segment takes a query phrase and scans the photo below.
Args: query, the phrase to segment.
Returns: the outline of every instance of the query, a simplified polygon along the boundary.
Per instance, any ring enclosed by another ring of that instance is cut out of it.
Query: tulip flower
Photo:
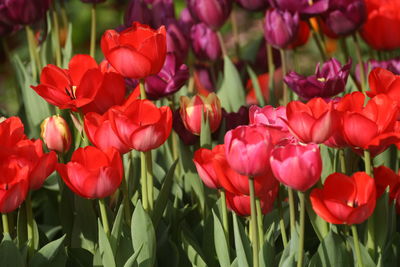
[[[227,132],[224,139],[226,157],[228,162],[232,169],[233,169],[240,174],[250,176],[256,176],[265,174],[270,170],[269,161],[270,154],[273,147],[270,134],[267,127],[262,125],[252,125],[250,126],[240,126]]]
[[[312,207],[317,214],[327,222],[335,224],[345,224],[350,225],[363,223],[367,218],[371,216],[375,208],[376,202],[376,192],[374,179],[363,172],[357,172],[350,177],[340,173],[334,173],[328,176],[322,189],[317,188],[311,191],[310,198]]]
[[[249,123],[249,110],[246,106],[241,106],[237,112],[226,112],[223,108],[222,111],[222,115],[224,122],[225,130],[226,132],[235,128],[242,125],[248,125]]]
[[[219,128],[221,121],[222,117],[221,112],[221,105],[219,100],[216,94],[212,93],[205,97],[198,94],[191,98],[191,99],[185,96],[181,96],[180,101],[180,113],[183,122],[187,130],[191,132],[196,135],[200,135],[201,129],[202,117],[205,116],[205,118],[209,124],[211,132],[215,132]]]
[[[103,35],[101,41],[101,46],[104,56],[113,67],[123,76],[127,78],[141,79],[151,75],[157,74],[161,69],[163,67],[166,55],[166,31],[164,26],[162,26],[157,30],[151,29],[149,26],[134,22],[131,27],[119,33],[114,30],[107,30]]]
[[[400,3],[397,1],[387,1],[365,0],[367,8],[367,19],[361,30],[361,35],[367,44],[368,44],[373,48],[377,50],[391,50],[396,49],[400,47],[400,30],[398,27],[400,20],[400,15],[397,11],[400,7]]]
[[[84,148],[78,148],[73,154],[70,162],[66,164],[58,164],[56,169],[68,187],[75,193],[82,197],[91,199],[98,198],[104,198],[114,193],[121,183],[123,176],[123,167],[121,157],[118,151],[113,148],[103,151],[94,147],[88,146]]]
[[[389,196],[390,200],[392,200],[396,199],[396,196],[400,191],[399,192],[400,186],[400,176],[394,172],[394,171],[387,167],[382,165],[373,169],[373,172],[376,185],[377,198],[378,198],[383,195],[383,194],[386,190],[388,186],[389,188]]]
[[[150,76],[145,79],[145,86],[146,94],[149,99],[158,99],[172,94],[176,92],[185,84],[189,77],[189,69],[185,64],[181,64],[178,58],[172,53],[167,53],[166,61],[163,67],[160,72],[156,75]]]
[[[324,23],[335,35],[342,36],[348,35],[353,33],[360,28],[366,19],[366,9],[364,0],[341,0],[337,1],[329,1],[329,7],[326,13],[322,16]]]
[[[193,51],[199,59],[207,60],[211,60],[213,61],[217,59],[221,56],[221,48],[219,40],[217,34],[209,28],[204,23],[200,23],[192,26],[191,30],[190,35]]]
[[[180,62],[184,62],[186,60],[189,50],[189,44],[188,35],[185,35],[185,34],[178,22],[174,20],[174,21],[169,23],[167,27],[167,33],[166,37],[167,47],[167,53],[174,53],[177,58],[178,58]]]
[[[124,144],[131,149],[133,149],[144,152],[154,149],[162,145],[166,141],[170,134],[172,127],[172,113],[169,107],[165,106],[158,108],[150,100],[133,100],[130,104],[124,107],[115,107],[110,109],[110,119],[113,130],[122,142]]]
[[[2,5],[4,9],[4,16],[11,22],[15,24],[19,24],[26,25],[32,24],[44,18],[47,11],[50,7],[52,0],[4,0],[0,1],[0,5]]]
[[[180,109],[178,109],[174,111],[173,116],[173,128],[175,132],[176,133],[177,133],[181,141],[186,145],[193,145],[199,142],[199,136],[192,133],[187,129],[186,128],[183,121],[180,113]]]
[[[288,73],[284,79],[285,83],[298,95],[302,98],[306,100],[316,97],[328,98],[336,95],[344,91],[351,67],[351,61],[342,66],[338,60],[332,58],[332,59],[324,63],[320,69],[320,64],[317,64],[315,74],[307,77],[292,71]]]
[[[169,24],[171,20],[175,20],[175,10],[174,1],[172,0],[154,0],[152,4],[151,17],[152,15],[152,24],[154,27],[158,27],[162,25],[166,25],[168,27]]]
[[[310,27],[309,27],[307,22],[301,21],[300,21],[299,25],[299,29],[297,35],[293,41],[292,41],[288,47],[290,49],[294,49],[301,46],[305,45],[307,43],[310,36]]]
[[[310,188],[318,182],[320,178],[322,170],[322,161],[318,145],[312,144],[305,145],[299,144],[289,144],[281,147],[277,147],[272,151],[270,161],[271,167],[274,175],[280,182],[293,189],[304,192]]]
[[[0,145],[3,147],[15,147],[19,141],[26,139],[27,139],[26,135],[24,133],[24,126],[21,121],[19,117],[11,117],[1,122],[0,123],[0,141],[1,141]]]
[[[328,9],[329,4],[329,0],[314,0],[311,2],[308,0],[269,0],[270,5],[274,8],[285,11],[288,11],[292,13],[296,13],[296,12],[302,15],[302,17],[309,18],[307,17],[314,16],[320,14],[324,12]]]
[[[199,176],[206,186],[213,189],[217,189],[221,187],[216,173],[213,166],[213,162],[216,155],[220,154],[224,155],[225,150],[223,145],[217,145],[211,150],[203,148],[198,149],[194,154],[193,161],[196,167]]]
[[[370,72],[369,77],[369,81],[370,91],[367,91],[367,95],[370,97],[373,97],[379,94],[384,94],[393,100],[397,101],[400,106],[400,76],[395,74],[388,70],[381,68],[375,68]]]
[[[103,113],[109,108],[114,105],[119,104],[125,99],[125,83],[122,77],[115,73],[103,73],[94,59],[87,55],[76,55],[69,61],[69,68],[66,70],[50,64],[43,68],[40,79],[40,85],[30,87],[34,90],[48,102],[53,105],[57,106],[62,109],[71,109],[74,111],[81,109],[84,113],[92,111],[94,112]]]
[[[250,216],[251,212],[250,205],[250,197],[246,195],[240,195],[234,194],[226,190],[226,200],[228,208],[233,211],[240,216]],[[278,186],[272,190],[267,191],[260,199],[261,209],[263,214],[267,214],[269,212],[273,209],[273,204],[277,196],[278,192]]]
[[[315,143],[317,144],[322,143],[332,136],[333,133],[338,130],[338,126],[340,122],[337,112],[333,110],[332,103],[328,104],[322,98],[314,98],[305,104],[298,101],[292,101],[287,106],[287,125],[292,134],[304,143]]]
[[[116,148],[122,155],[132,150],[122,142],[114,131],[110,119],[110,115],[111,111],[109,111],[102,115],[93,112],[87,113],[84,117],[84,126],[85,132],[88,138],[92,144],[104,151],[112,147]]]
[[[195,88],[198,93],[203,95],[207,95],[212,92],[216,92],[216,86],[211,73],[210,68],[204,65],[194,65],[195,68],[193,76],[194,76],[194,84]]]
[[[184,8],[181,12],[178,22],[184,34],[187,36],[190,34],[191,27],[196,23],[191,14],[188,8]]]
[[[288,128],[285,121],[287,120],[286,113],[286,107],[284,106],[280,106],[276,108],[272,106],[268,105],[262,108],[254,105],[250,107],[249,112],[250,124],[262,124],[267,126],[271,126],[278,127],[280,130],[288,132]]]
[[[52,117],[49,117],[44,120],[41,125],[41,136],[44,142],[49,150],[53,150],[59,153],[64,153],[68,151],[71,145],[71,133],[69,127],[67,123],[61,116],[57,115],[53,115]]]
[[[266,13],[265,17],[264,32],[264,36],[267,42],[276,48],[288,48],[289,44],[293,42],[298,35],[299,27],[299,16],[297,12],[293,15],[287,11],[283,11],[276,9],[269,9]]]
[[[268,0],[236,0],[237,3],[242,7],[247,10],[252,11],[261,11],[268,7]]]
[[[124,23],[126,27],[131,27],[132,23],[137,22],[148,25],[151,24],[151,12],[147,6],[147,4],[142,0],[131,0],[129,4],[127,9],[125,10],[124,19]]]
[[[187,5],[193,17],[202,22],[206,24],[206,25],[214,30],[218,30],[225,22],[229,16],[232,8],[232,0],[187,0]]]

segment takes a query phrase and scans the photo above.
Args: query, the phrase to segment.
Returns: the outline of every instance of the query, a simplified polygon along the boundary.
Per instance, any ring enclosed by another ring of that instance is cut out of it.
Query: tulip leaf
[[[12,240],[9,234],[5,233],[7,234],[3,234],[3,239],[1,243],[0,244],[0,266],[24,267],[24,260],[17,247]]]
[[[328,176],[336,171],[335,164],[335,150],[331,148],[324,145],[320,146],[320,152],[322,161],[323,171],[322,169],[321,179],[322,183],[324,182],[327,177]]]
[[[111,246],[108,238],[99,219],[98,220],[98,232],[99,242],[98,240],[100,253],[103,265],[109,267],[115,267],[115,260]]]
[[[137,259],[141,250],[142,250],[142,245],[127,261],[124,265],[124,267],[133,267],[137,266]]]
[[[288,243],[286,247],[283,251],[279,264],[280,267],[287,266],[293,266],[293,263],[296,262],[297,255],[298,251],[298,239],[299,239],[297,231],[291,231],[291,238]]]
[[[202,212],[202,214],[204,214],[205,208],[205,198],[204,187],[202,182],[197,173],[193,172],[193,170],[190,170],[186,173],[185,174],[184,181],[188,183],[198,200],[200,205],[200,208]]]
[[[68,248],[68,257],[67,266],[81,267],[85,267],[93,265],[93,254],[91,253],[87,250],[80,248]]]
[[[168,202],[168,198],[173,184],[173,179],[176,166],[178,163],[179,159],[177,159],[170,168],[166,174],[164,180],[161,190],[156,201],[154,209],[152,215],[152,220],[155,228],[157,228],[160,219],[161,219],[165,209]]]
[[[74,194],[75,200],[75,215],[73,228],[72,235],[72,247],[81,247],[90,251],[93,253],[95,252],[95,244],[98,239],[97,218],[94,212],[93,205],[93,200],[85,199]]]
[[[265,241],[261,248],[260,247],[259,257],[260,267],[276,266],[274,265],[276,265],[274,261],[275,261],[275,248],[274,243],[270,242],[269,240],[265,240]]]
[[[35,254],[33,256],[30,262],[29,266],[33,267],[37,267],[42,266],[42,267],[49,266],[65,266],[67,258],[66,252],[63,244],[66,236],[65,233],[62,237],[49,243],[43,247]]]
[[[329,231],[329,224],[324,220],[317,215],[312,208],[311,204],[310,203],[309,198],[307,198],[306,203],[306,211],[310,220],[310,221],[319,240],[322,241],[328,233]]]
[[[17,223],[17,243],[19,247],[23,247],[26,243],[28,239],[27,234],[27,221],[25,204],[24,202],[18,210]]]
[[[68,33],[64,47],[63,49],[62,47],[63,64],[63,68],[67,69],[68,67],[69,62],[72,57],[72,51],[73,53],[72,44],[72,24],[70,23],[69,22],[67,31]]]
[[[311,259],[309,267],[330,266],[352,266],[352,257],[346,249],[346,245],[342,238],[335,233],[331,230],[325,237],[320,244],[317,251]]]
[[[203,112],[202,115],[203,113],[201,120],[200,142],[200,146],[203,148],[211,149],[211,141],[212,143],[211,136],[211,131],[209,122],[207,119],[206,113]]]
[[[238,71],[228,56],[224,56],[224,77],[222,85],[218,93],[218,96],[221,102],[221,106],[228,112],[234,112],[238,111],[241,106],[246,104],[244,88]]]
[[[368,252],[367,248],[360,242],[359,244],[360,248],[361,255],[363,264],[364,267],[376,267],[376,265]],[[357,258],[354,246],[354,241],[352,236],[347,236],[347,240],[351,247],[353,252],[354,264],[353,266],[359,266],[357,262]]]
[[[388,236],[389,232],[389,197],[386,191],[376,202],[376,206],[373,214],[369,217],[368,222],[374,226],[372,228],[374,232],[373,235],[375,238],[374,242],[381,251],[385,248],[387,239],[391,236]]]
[[[213,209],[214,229],[214,242],[215,248],[220,266],[230,266],[230,263],[229,248],[225,234],[225,232],[219,219]]]
[[[192,266],[202,267],[206,267],[208,266],[205,261],[204,255],[202,253],[200,248],[197,243],[186,234],[184,229],[184,231],[182,231],[182,243],[183,249],[186,253],[190,262],[192,263]]]
[[[122,226],[123,220],[124,209],[124,205],[125,204],[121,203],[116,216],[114,222],[110,237],[110,243],[112,250],[112,251],[115,256],[116,251],[121,235]]]
[[[133,247],[135,252],[141,249],[137,260],[140,267],[150,267],[154,266],[155,261],[156,257],[156,240],[155,231],[151,220],[148,214],[144,210],[140,201],[138,202],[132,216],[131,229],[132,241]]]
[[[263,96],[259,81],[258,80],[257,76],[249,65],[247,67],[247,71],[249,74],[255,93],[259,106],[263,107],[265,104],[264,96]]]
[[[235,248],[237,255],[238,266],[241,267],[247,267],[252,266],[252,254],[250,245],[250,241],[245,233],[243,226],[239,222],[236,214],[233,214],[234,237],[235,244]]]

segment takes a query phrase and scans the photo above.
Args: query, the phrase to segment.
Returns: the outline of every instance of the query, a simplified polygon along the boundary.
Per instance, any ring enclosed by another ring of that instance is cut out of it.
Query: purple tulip
[[[218,59],[221,55],[221,49],[219,41],[217,34],[204,23],[200,23],[193,26],[191,30],[190,36],[193,50],[195,54],[199,59],[208,60],[214,60]]]
[[[194,77],[194,81],[195,85],[197,91],[201,93],[204,91],[211,93],[211,92],[215,92],[216,90],[215,84],[209,67],[201,65],[195,65]]]
[[[185,34],[181,28],[179,22],[173,19],[167,25],[167,52],[173,52],[179,58],[181,62],[185,61],[189,51],[189,42],[186,35]]]
[[[332,59],[324,63],[321,69],[319,62],[317,65],[315,74],[307,77],[292,71],[288,73],[284,79],[284,82],[298,95],[306,100],[316,97],[329,98],[334,96],[344,91],[351,67],[351,60],[346,64],[342,66],[338,60],[332,58]]]
[[[154,28],[158,28],[162,25],[168,25],[170,20],[174,20],[175,18],[175,9],[174,4],[172,0],[156,0],[154,1],[153,1],[151,13],[152,17],[152,24]]]
[[[13,23],[18,24],[27,25],[32,24],[38,21],[44,17],[51,4],[51,0],[0,0],[0,7],[3,11],[5,16],[5,20],[7,20]],[[4,20],[1,17],[0,20]]]
[[[366,19],[366,9],[365,5],[364,0],[338,0],[330,2],[328,11],[322,16],[325,23],[328,28],[334,33],[341,36],[351,34],[358,30],[365,21]]]
[[[225,22],[229,16],[232,8],[232,0],[187,0],[187,5],[193,17],[199,21],[205,23],[206,25],[214,30],[218,30]]]
[[[293,15],[287,11],[281,11],[277,9],[269,9],[266,13],[265,17],[264,34],[266,41],[270,44],[276,48],[285,48],[293,42],[296,38],[298,34],[300,22],[298,12]]]
[[[298,13],[303,17],[308,17],[320,14],[324,12],[328,9],[329,1],[330,0],[313,0],[311,5],[309,0],[269,0],[270,5],[275,8],[280,9],[278,10],[288,11],[292,13]]]
[[[130,27],[134,21],[137,21],[143,24],[151,24],[151,14],[149,9],[148,8],[146,3],[142,0],[132,0],[129,4],[128,8],[126,10],[124,18],[125,24],[128,27]]]
[[[189,77],[189,72],[188,68],[185,64],[181,64],[173,53],[167,53],[166,59],[163,67],[160,72],[156,75],[150,76],[145,79],[145,87],[148,98],[153,99],[158,99],[176,92],[185,84]]]
[[[240,6],[247,10],[252,11],[260,11],[265,10],[268,6],[268,0],[235,0]]]
[[[186,8],[182,10],[178,22],[180,26],[183,31],[187,36],[190,35],[190,31],[193,25],[196,24],[193,18],[190,13],[189,9],[187,8]]]

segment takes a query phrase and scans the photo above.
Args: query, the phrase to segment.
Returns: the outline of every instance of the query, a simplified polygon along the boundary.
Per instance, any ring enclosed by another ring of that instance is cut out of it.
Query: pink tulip
[[[300,144],[288,144],[288,145],[276,148],[272,151],[272,155],[270,159],[271,168],[276,178],[282,183],[296,190],[305,191],[313,186],[320,178],[322,170],[322,162],[319,149],[317,145],[313,144],[304,145]]]
[[[286,113],[286,108],[285,106],[281,106],[277,108],[272,107],[274,106],[269,106],[269,105],[262,108],[254,105],[252,106],[251,106],[249,110],[249,114],[250,124],[261,124],[269,126],[274,126],[279,128],[283,131],[288,131],[288,129],[287,125],[285,121],[287,120]]]
[[[261,125],[253,125],[249,126],[240,126],[227,132],[224,139],[225,147],[225,154],[228,162],[232,169],[243,175],[252,176],[256,176],[264,174],[270,169],[268,162],[273,145],[271,141],[271,136],[268,130],[268,127]]]

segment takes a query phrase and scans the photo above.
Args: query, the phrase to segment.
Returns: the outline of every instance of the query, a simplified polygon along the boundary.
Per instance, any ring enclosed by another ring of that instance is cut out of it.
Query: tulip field
[[[0,267],[174,267],[292,267],[400,267],[400,15],[400,0],[0,0],[0,232]]]

